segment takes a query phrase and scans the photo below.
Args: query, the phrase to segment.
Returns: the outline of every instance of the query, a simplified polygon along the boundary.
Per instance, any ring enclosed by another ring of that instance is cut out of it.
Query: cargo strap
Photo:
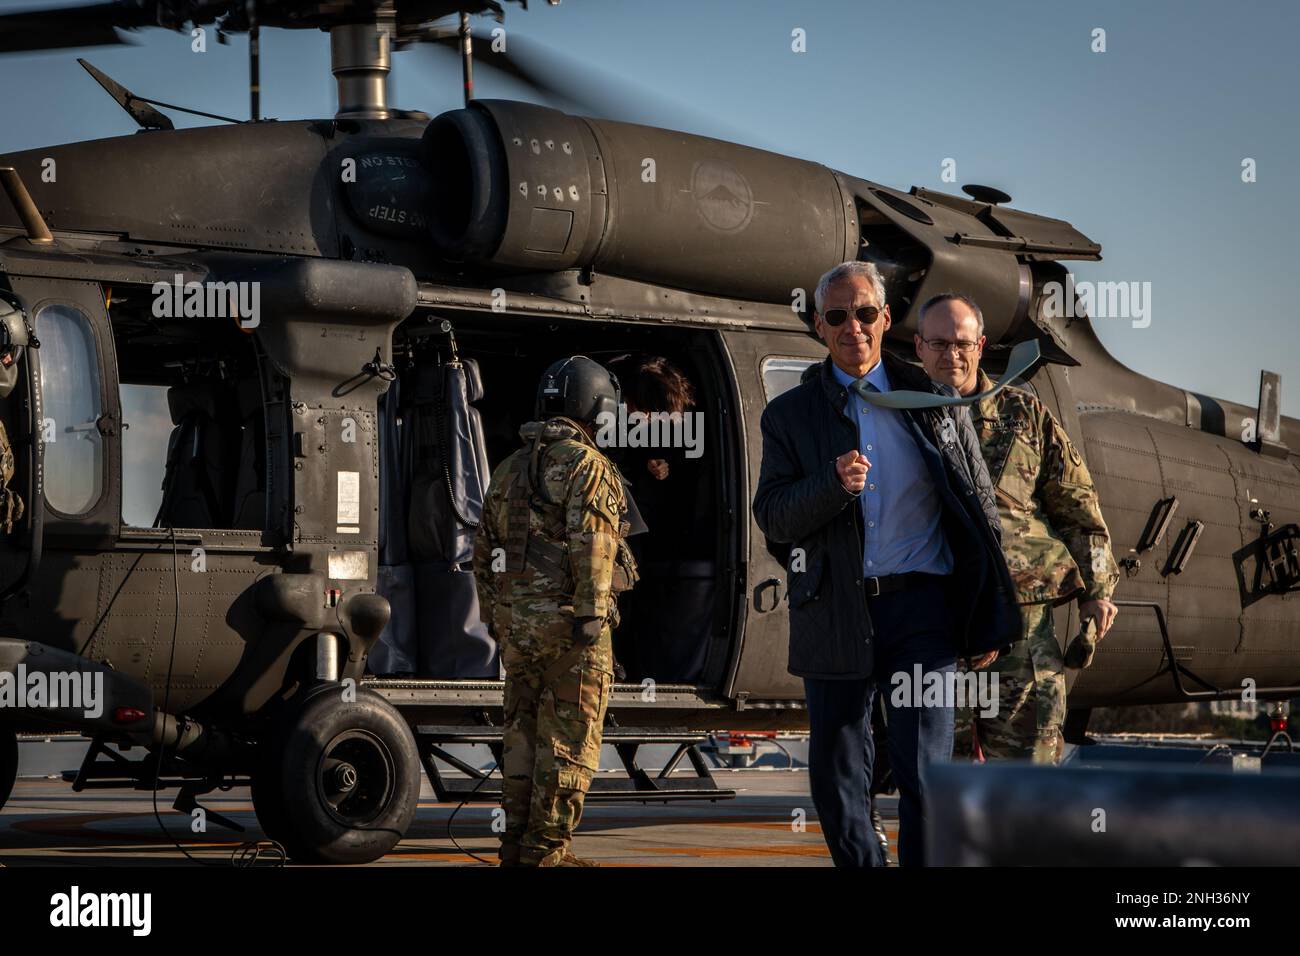
[[[551,502],[542,473],[542,466],[551,443],[541,441],[545,431],[544,427],[533,439],[526,477],[529,493],[540,492],[541,496],[549,505]]]

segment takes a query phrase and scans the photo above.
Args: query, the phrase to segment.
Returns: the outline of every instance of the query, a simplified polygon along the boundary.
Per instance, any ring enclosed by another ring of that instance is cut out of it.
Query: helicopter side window
[[[122,439],[122,520],[127,526],[150,528],[161,506],[169,440],[173,426],[168,406],[166,385],[121,383],[119,391],[125,427]]]
[[[813,359],[773,356],[764,359],[761,366],[761,373],[765,395],[769,403],[781,394],[798,385],[805,370],[817,362]]]
[[[43,423],[45,446],[44,455],[45,495],[50,508],[67,515],[79,515],[90,511],[99,499],[103,489],[104,444],[97,423],[103,413],[100,375],[95,338],[88,318],[77,308],[62,303],[43,307],[36,315],[36,329],[41,341],[41,385],[45,417]]]

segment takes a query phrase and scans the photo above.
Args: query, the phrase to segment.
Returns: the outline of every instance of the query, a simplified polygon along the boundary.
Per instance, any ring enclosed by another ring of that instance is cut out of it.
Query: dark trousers
[[[809,759],[810,788],[824,836],[836,866],[860,867],[884,865],[882,852],[870,825],[870,792],[875,752],[870,723],[873,697],[879,685],[887,714],[889,762],[899,793],[899,861],[902,866],[921,866],[924,861],[924,826],[921,779],[922,766],[951,758],[954,730],[954,710],[946,696],[942,706],[916,706],[910,690],[918,663],[923,674],[955,672],[955,653],[950,619],[941,584],[937,581],[867,599],[874,630],[874,676],[848,680],[804,679],[810,726]],[[894,675],[907,676],[904,695]]]

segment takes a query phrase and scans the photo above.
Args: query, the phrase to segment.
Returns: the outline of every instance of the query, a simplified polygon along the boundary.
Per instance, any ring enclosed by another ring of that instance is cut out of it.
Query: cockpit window
[[[36,317],[36,331],[40,340],[40,371],[43,405],[44,471],[46,500],[53,509],[67,515],[86,514],[96,505],[103,491],[104,445],[97,423],[103,413],[100,373],[94,334],[88,318],[77,308],[63,304],[54,304],[41,308]]]

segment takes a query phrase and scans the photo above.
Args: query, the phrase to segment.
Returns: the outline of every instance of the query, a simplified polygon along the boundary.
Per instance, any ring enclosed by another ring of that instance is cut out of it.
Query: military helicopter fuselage
[[[1095,478],[1122,576],[1120,618],[1070,692],[1071,708],[1236,697],[1247,681],[1261,699],[1292,697],[1300,684],[1300,606],[1287,593],[1300,579],[1295,549],[1300,511],[1300,422],[1157,382],[1123,366],[1104,349],[1088,316],[1056,317],[1047,306],[1071,259],[1099,259],[1101,248],[1063,221],[1014,210],[978,188],[969,199],[918,188],[902,192],[806,161],[685,133],[581,117],[521,102],[480,100],[437,117],[268,122],[156,131],[0,156],[21,182],[0,207],[0,288],[40,342],[27,350],[24,381],[2,407],[28,512],[1,543],[0,668],[98,673],[110,702],[97,716],[29,708],[4,715],[17,730],[77,729],[101,742],[168,750],[174,781],[248,775],[268,774],[258,754],[287,744],[277,723],[311,705],[318,688],[350,681],[398,710],[407,724],[475,734],[500,723],[501,684],[494,674],[366,676],[376,641],[413,609],[428,619],[427,592],[400,609],[383,594],[385,557],[432,500],[387,485],[383,398],[397,387],[418,405],[422,369],[468,369],[459,399],[485,428],[477,450],[495,466],[530,413],[537,373],[559,355],[669,354],[695,382],[704,439],[691,484],[661,512],[669,529],[691,528],[680,540],[662,529],[648,573],[659,608],[640,606],[629,682],[615,686],[610,708],[616,725],[697,731],[806,728],[801,683],[786,671],[788,594],[815,601],[820,567],[786,569],[749,515],[761,457],[759,419],[766,404],[826,352],[807,326],[818,276],[846,258],[878,265],[895,319],[887,345],[909,356],[917,304],[939,291],[959,290],[982,304],[994,373],[1012,344],[1036,338],[1045,360],[1024,380],[1073,435]],[[450,507],[428,555],[404,558],[460,573],[473,522],[458,512],[450,431],[437,417],[412,468],[432,496],[446,477]],[[145,475],[162,497],[151,521],[128,501]],[[283,816],[286,783],[272,774],[261,783],[268,817]],[[306,857],[362,859],[376,844],[334,854],[299,833]],[[166,421],[143,416],[140,394],[165,402]],[[149,429],[170,439],[166,453],[147,461]],[[1058,633],[1074,633],[1074,604],[1058,608]],[[422,400],[446,417],[443,392]]]

